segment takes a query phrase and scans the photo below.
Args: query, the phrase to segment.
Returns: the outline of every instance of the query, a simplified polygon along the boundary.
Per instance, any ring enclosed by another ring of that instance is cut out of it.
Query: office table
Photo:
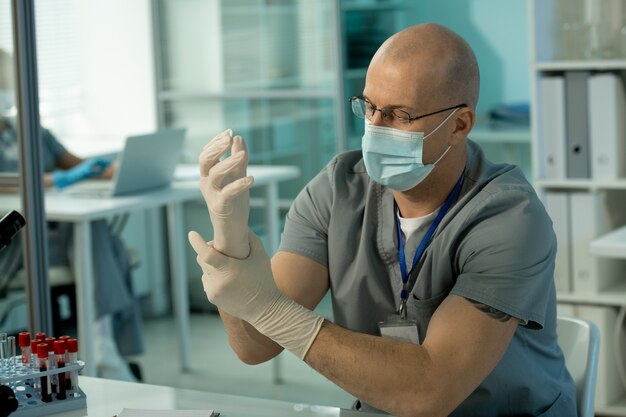
[[[87,410],[76,410],[53,415],[57,417],[111,417],[118,413],[124,408],[165,409],[198,409],[213,410],[220,413],[220,417],[376,417],[381,415],[348,410],[335,407],[293,403],[287,402],[197,391],[145,384],[118,381],[80,376],[79,385],[87,396]]]
[[[83,373],[87,375],[95,375],[93,324],[95,320],[95,307],[93,289],[94,276],[91,228],[91,222],[107,218],[116,214],[129,213],[162,207],[166,208],[168,235],[168,248],[174,308],[177,322],[181,366],[183,370],[190,370],[188,280],[183,250],[188,246],[183,220],[182,203],[202,199],[197,180],[174,181],[171,187],[134,195],[110,198],[70,196],[61,192],[47,192],[45,196],[46,220],[73,223],[73,233],[76,263],[73,270],[76,284],[79,350],[79,355],[86,363]],[[299,177],[299,168],[291,166],[250,166],[247,173],[255,178],[253,187],[264,187],[264,197],[266,205],[266,221],[268,229],[268,250],[272,253],[277,249],[280,235],[280,218],[278,202],[278,182]],[[20,197],[16,195],[0,195],[0,211],[6,212],[21,207]]]

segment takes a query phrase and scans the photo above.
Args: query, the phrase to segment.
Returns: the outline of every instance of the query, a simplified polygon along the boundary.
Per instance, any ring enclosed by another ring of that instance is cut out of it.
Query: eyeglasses
[[[360,118],[366,119],[371,121],[376,111],[380,111],[382,120],[387,126],[392,127],[407,125],[416,120],[447,111],[468,106],[465,104],[461,104],[449,107],[433,112],[421,115],[412,116],[405,111],[399,109],[387,108],[378,109],[377,107],[361,96],[355,96],[350,99],[352,110],[355,115]]]

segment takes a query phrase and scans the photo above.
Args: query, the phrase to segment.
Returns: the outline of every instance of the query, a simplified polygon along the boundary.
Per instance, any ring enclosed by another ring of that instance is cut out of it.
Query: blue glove
[[[86,160],[72,168],[64,171],[59,170],[52,172],[52,180],[55,186],[59,189],[61,189],[87,178],[101,175],[110,164],[110,162],[102,159],[94,158],[92,159]]]

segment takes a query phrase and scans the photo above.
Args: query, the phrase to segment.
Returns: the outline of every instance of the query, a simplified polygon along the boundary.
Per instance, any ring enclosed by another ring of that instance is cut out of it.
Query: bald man
[[[341,153],[299,193],[288,214],[280,248],[270,262],[253,233],[229,233],[247,222],[247,193],[252,180],[244,174],[248,156],[243,140],[228,130],[211,141],[200,156],[201,185],[215,229],[215,242],[207,242],[193,231],[189,239],[197,253],[207,298],[218,306],[228,332],[230,345],[245,363],[254,364],[268,360],[286,348],[356,398],[356,410],[383,411],[399,416],[576,416],[575,387],[557,343],[555,290],[553,276],[556,245],[552,224],[535,193],[518,167],[490,162],[468,136],[474,124],[480,73],[471,47],[454,32],[432,23],[407,28],[388,39],[375,54],[367,73],[363,95],[352,99],[353,113],[366,121],[361,151]],[[331,323],[311,311],[330,289],[335,323]],[[220,161],[220,157],[230,149],[233,156]]]

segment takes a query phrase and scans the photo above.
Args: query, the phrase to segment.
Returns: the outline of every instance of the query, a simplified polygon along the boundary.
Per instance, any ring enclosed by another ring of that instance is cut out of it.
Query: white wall
[[[481,86],[478,113],[484,112],[494,105],[505,102],[528,102],[530,97],[529,76],[528,14],[526,1],[513,0],[422,0],[411,3],[413,7],[408,13],[411,23],[433,22],[446,26],[463,36],[473,49],[477,57],[481,74]]]

